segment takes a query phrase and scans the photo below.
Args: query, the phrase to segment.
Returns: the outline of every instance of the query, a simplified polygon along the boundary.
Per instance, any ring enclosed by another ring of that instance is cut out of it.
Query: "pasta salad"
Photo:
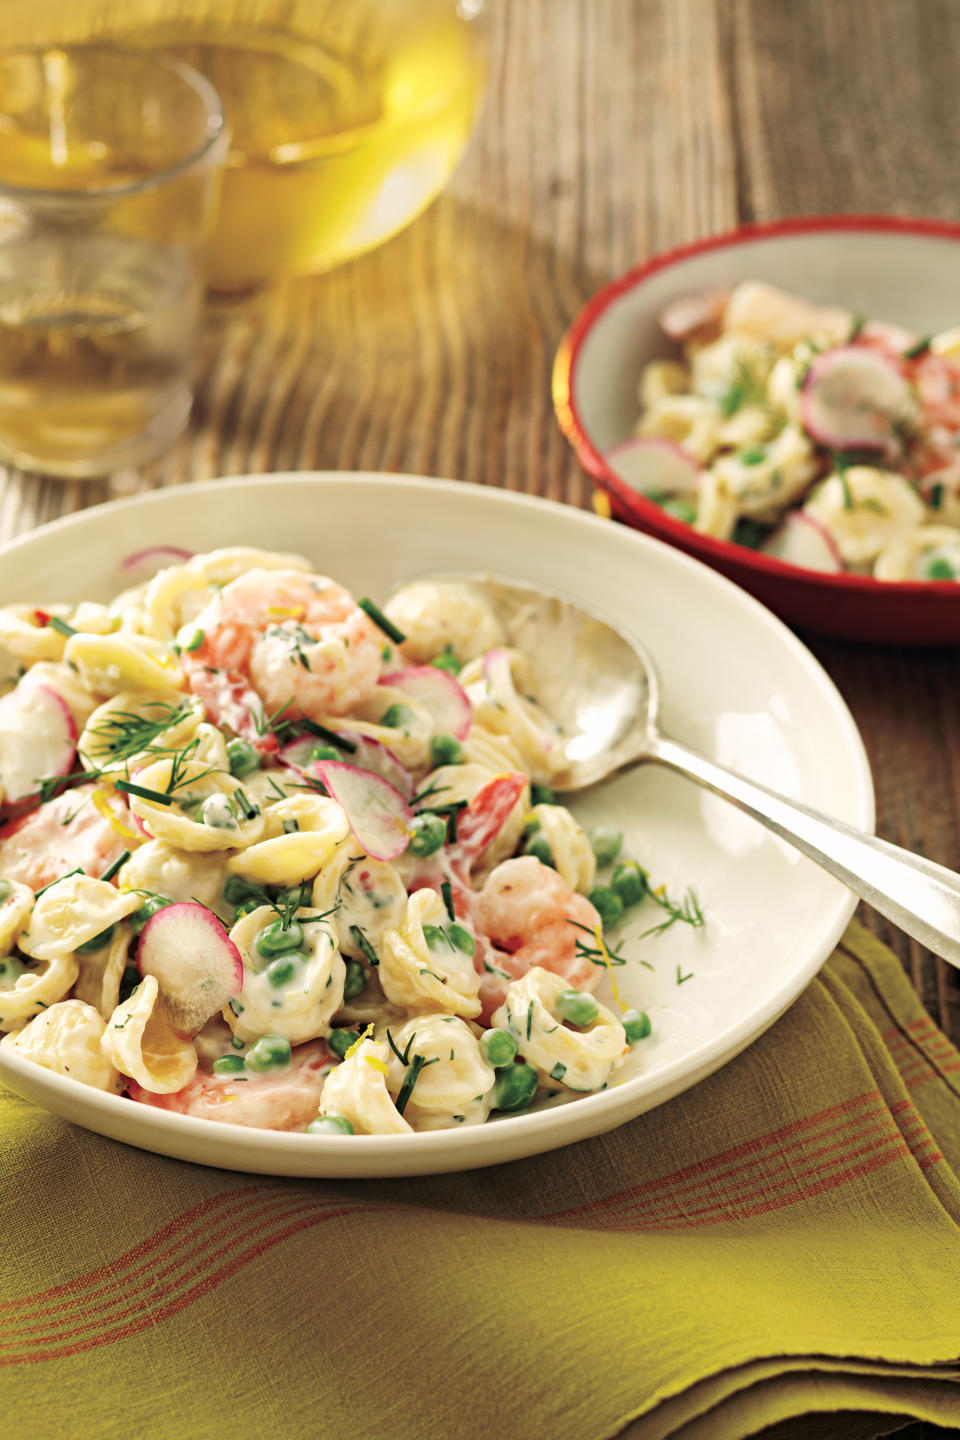
[[[960,327],[927,337],[838,308],[814,304],[752,279],[728,291],[685,296],[669,304],[659,317],[663,334],[679,347],[679,358],[654,360],[643,368],[639,389],[641,412],[633,437],[607,450],[605,458],[618,475],[669,513],[706,535],[735,542],[805,568],[873,576],[882,580],[956,581],[960,576]]]
[[[588,835],[548,787],[563,762],[557,728],[533,696],[527,658],[508,644],[498,616],[477,588],[456,581],[417,581],[397,593],[382,612],[295,556],[235,548],[177,559],[107,605],[10,606],[0,613],[0,1045],[32,1062],[137,1103],[236,1125],[331,1134],[400,1134],[481,1123],[494,1112],[515,1112],[548,1094],[574,1095],[604,1088],[651,1026],[647,1015],[595,997],[619,957],[603,935],[629,905],[652,900],[668,918],[703,924],[695,900],[676,907],[620,849],[620,836],[605,826]]]

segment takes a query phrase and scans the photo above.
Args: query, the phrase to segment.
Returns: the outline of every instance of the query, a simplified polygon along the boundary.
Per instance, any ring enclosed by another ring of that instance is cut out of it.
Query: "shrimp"
[[[286,718],[317,718],[347,714],[374,691],[381,672],[381,637],[347,590],[329,579],[293,571],[269,571],[253,569],[227,585],[189,626],[190,636],[180,658],[190,688],[202,698],[214,723],[225,723],[242,735],[260,716],[261,705],[270,713],[283,709]]]
[[[572,987],[592,991],[598,987],[603,975],[602,966],[594,965],[590,959],[578,953],[577,941],[602,923],[591,901],[573,891],[555,871],[530,855],[504,861],[493,870],[475,899],[473,910],[480,929],[502,952],[498,963],[513,979],[522,976],[531,966],[539,965],[564,977]]]
[[[301,1131],[317,1116],[324,1082],[336,1061],[322,1039],[295,1048],[290,1063],[280,1070],[259,1075],[246,1073],[239,1084],[237,1075],[216,1075],[200,1068],[182,1090],[169,1094],[156,1094],[146,1091],[134,1081],[127,1081],[128,1093],[133,1100],[178,1113],[246,1127],[285,1131]]]
[[[35,891],[69,872],[81,869],[88,875],[98,876],[139,838],[130,811],[120,794],[99,792],[114,818],[111,822],[91,801],[97,786],[86,784],[64,792],[31,812],[0,827],[0,877],[25,884]]]

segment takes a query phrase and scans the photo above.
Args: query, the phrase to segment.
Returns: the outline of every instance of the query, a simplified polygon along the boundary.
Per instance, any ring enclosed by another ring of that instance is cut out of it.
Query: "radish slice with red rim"
[[[415,703],[423,706],[431,715],[438,732],[450,734],[460,740],[466,737],[472,722],[472,706],[463,688],[449,672],[430,665],[414,665],[381,677],[380,684],[394,688],[407,696]]]
[[[121,562],[120,569],[123,573],[125,583],[129,585],[144,582],[154,577],[160,569],[189,561],[195,552],[182,547],[170,545],[159,545],[142,549],[129,555]]]
[[[413,777],[410,772],[387,746],[376,740],[352,731],[337,731],[341,736],[357,748],[349,752],[344,751],[344,762],[379,775],[390,783],[408,800],[413,796],[415,788]],[[280,762],[304,775],[316,775],[316,762],[309,758],[314,748],[326,742],[310,733],[297,737],[281,748],[276,757]]]
[[[664,439],[652,437],[633,437],[609,448],[604,454],[605,461],[618,476],[640,494],[653,496],[661,494],[695,494],[699,489],[700,469],[697,463],[682,447]]]
[[[801,510],[789,513],[781,524],[769,537],[762,548],[763,553],[801,568],[829,573],[841,573],[844,569],[842,557],[831,535],[815,517]]]
[[[67,703],[51,686],[38,682],[32,683],[21,681],[15,689],[0,699],[0,781],[7,801],[12,804],[38,795],[41,779],[70,774],[76,753],[77,727]]]
[[[805,428],[817,443],[832,449],[883,449],[892,437],[896,421],[904,416],[909,397],[909,385],[894,362],[877,351],[853,344],[830,351],[815,358],[809,367],[800,392],[800,411]]]
[[[314,762],[313,769],[331,795],[342,808],[353,835],[371,858],[386,861],[395,860],[407,847],[413,814],[402,794],[380,775],[351,764],[328,760]]]
[[[140,976],[153,975],[156,979],[172,1025],[179,1035],[192,1036],[232,998],[240,994],[243,983],[243,964],[241,955],[221,922],[210,910],[197,902],[177,902],[157,911],[146,923],[141,934],[136,959]]]

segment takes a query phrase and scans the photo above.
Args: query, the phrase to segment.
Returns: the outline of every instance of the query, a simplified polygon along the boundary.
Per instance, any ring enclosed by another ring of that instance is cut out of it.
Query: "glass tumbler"
[[[204,288],[204,256],[215,218],[227,135],[220,99],[211,85],[182,61],[159,53],[93,46],[0,51],[0,460],[64,477],[89,477],[144,463],[168,447],[187,421],[192,399],[191,364]]]

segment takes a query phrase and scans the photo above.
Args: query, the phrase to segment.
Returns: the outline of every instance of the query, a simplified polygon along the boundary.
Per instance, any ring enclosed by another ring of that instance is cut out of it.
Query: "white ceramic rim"
[[[805,965],[793,971],[760,1008],[747,1012],[738,1024],[663,1067],[651,1088],[650,1077],[639,1077],[556,1108],[503,1117],[470,1129],[471,1162],[467,1167],[446,1153],[463,1147],[465,1131],[448,1129],[407,1135],[330,1137],[255,1129],[248,1132],[265,1162],[243,1168],[262,1173],[309,1175],[370,1175],[375,1155],[383,1155],[383,1175],[442,1173],[448,1169],[478,1168],[560,1147],[613,1128],[696,1084],[759,1037],[795,1000],[831,954],[857,906],[857,898],[849,892],[821,920],[819,936]],[[874,823],[874,793],[869,763],[860,733],[836,686],[813,655],[773,613],[719,573],[661,541],[558,502],[465,482],[380,472],[274,472],[170,487],[88,508],[48,523],[0,547],[0,560],[35,542],[38,534],[57,533],[88,522],[91,514],[114,514],[216,491],[226,502],[230,491],[290,481],[308,486],[348,482],[353,486],[405,485],[416,494],[444,492],[483,494],[493,507],[531,512],[542,518],[581,525],[599,537],[616,535],[641,556],[650,549],[668,552],[679,573],[695,574],[697,584],[736,593],[737,602],[778,633],[780,641],[831,703],[856,767],[861,813],[849,821],[872,834]],[[170,1154],[179,1140],[203,1141],[208,1164],[237,1169],[227,1153],[244,1140],[235,1127],[143,1106],[141,1148]],[[98,1091],[41,1068],[23,1058],[0,1052],[0,1072],[22,1075],[35,1093],[44,1090],[66,1102],[59,1113],[80,1109],[99,1113],[106,1120],[129,1118],[129,1099]],[[309,1155],[329,1157],[328,1169],[309,1165]]]

